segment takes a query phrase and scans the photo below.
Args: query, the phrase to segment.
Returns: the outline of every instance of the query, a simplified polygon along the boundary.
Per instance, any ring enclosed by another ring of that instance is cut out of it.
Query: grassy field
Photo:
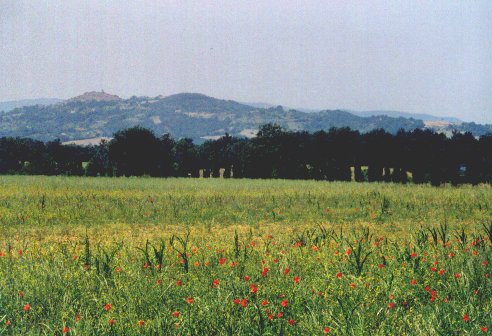
[[[257,180],[34,177],[0,176],[0,335],[105,335],[168,335],[368,335],[441,335],[486,334],[492,330],[492,292],[491,288],[492,190],[490,186],[434,187],[410,185],[338,183],[305,181]]]

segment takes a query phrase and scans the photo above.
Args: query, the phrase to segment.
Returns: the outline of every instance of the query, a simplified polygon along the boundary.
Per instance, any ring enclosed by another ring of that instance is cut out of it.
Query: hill
[[[19,100],[0,102],[0,111],[10,111],[16,108],[19,108],[24,106],[43,105],[50,105],[58,103],[63,101],[64,100],[53,98],[41,98],[39,99],[31,99]]]
[[[0,113],[0,136],[13,136],[28,137],[45,141],[58,138],[64,141],[69,141],[102,137],[111,137],[115,131],[137,125],[151,129],[158,135],[169,133],[176,138],[189,137],[199,142],[228,133],[237,136],[253,136],[261,124],[276,123],[290,130],[304,130],[312,132],[333,127],[347,127],[364,132],[379,128],[395,134],[400,128],[407,130],[426,127],[422,120],[389,117],[384,115],[363,117],[341,110],[327,110],[309,113],[284,108],[280,106],[265,108],[255,107],[229,100],[216,99],[202,94],[192,93],[184,93],[163,97],[133,97],[126,99],[102,92],[90,92],[56,104],[27,106],[16,108],[11,111]]]

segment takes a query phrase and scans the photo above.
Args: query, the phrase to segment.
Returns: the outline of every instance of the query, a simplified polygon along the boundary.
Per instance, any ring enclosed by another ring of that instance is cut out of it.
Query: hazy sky
[[[169,1],[38,0],[34,1],[0,0],[0,100],[47,97],[67,98],[92,90],[103,90],[125,97],[136,95],[156,96],[184,92],[198,92],[220,98],[251,102],[266,102],[295,107],[365,110],[395,110],[426,113],[492,123],[492,1],[327,1],[264,1],[212,0],[192,1],[181,0]]]

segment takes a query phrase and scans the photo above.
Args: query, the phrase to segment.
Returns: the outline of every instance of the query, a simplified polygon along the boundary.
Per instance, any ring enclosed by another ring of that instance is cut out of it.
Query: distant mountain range
[[[454,123],[462,123],[463,121],[457,118],[453,117],[440,117],[428,114],[413,113],[397,111],[378,110],[370,111],[364,111],[342,110],[361,117],[377,116],[382,115],[397,118],[401,117],[404,118],[411,118],[420,120],[424,121],[431,121],[433,122],[438,121]],[[268,103],[260,103],[242,103],[247,105],[259,108],[269,108],[276,106]],[[312,113],[321,111],[320,109],[304,108],[301,107],[297,108],[284,107],[284,108],[297,110],[303,112]]]
[[[310,131],[327,130],[333,127],[347,127],[364,132],[380,128],[395,134],[399,129],[411,130],[428,127],[450,134],[453,130],[462,132],[470,131],[476,135],[481,135],[492,131],[492,125],[480,125],[472,123],[464,123],[454,118],[442,118],[425,115],[415,115],[402,112],[386,111],[377,111],[357,112],[341,110],[303,111],[265,104],[246,104],[228,100],[222,100],[195,93],[183,93],[169,96],[121,98],[104,92],[90,92],[67,100],[32,100],[17,102],[0,103],[0,129],[0,136],[20,136],[46,141],[58,138],[63,141],[69,141],[108,137],[118,130],[138,125],[151,129],[158,135],[169,133],[176,138],[189,137],[198,142],[219,137],[227,133],[236,136],[253,137],[259,126],[268,123],[276,123],[287,129]],[[1,106],[15,106],[10,109]],[[27,105],[21,107],[17,104]]]

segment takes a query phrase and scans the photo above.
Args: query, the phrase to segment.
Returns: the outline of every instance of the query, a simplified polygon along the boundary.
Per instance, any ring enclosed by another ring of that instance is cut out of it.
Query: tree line
[[[45,143],[31,139],[6,137],[0,138],[0,174],[102,176],[206,177],[308,179],[335,181],[403,182],[430,183],[434,185],[469,183],[492,183],[492,134],[484,135],[477,139],[470,133],[456,133],[450,137],[427,130],[400,131],[394,135],[381,130],[375,130],[364,134],[345,128],[338,128],[312,133],[301,131],[288,131],[276,125],[268,124],[260,127],[256,137],[250,139],[233,137],[227,134],[215,140],[208,140],[198,146],[189,138],[175,140],[168,134],[158,137],[150,130],[140,127],[134,127],[116,132],[112,140],[96,146],[86,146],[64,145],[58,140]]]

